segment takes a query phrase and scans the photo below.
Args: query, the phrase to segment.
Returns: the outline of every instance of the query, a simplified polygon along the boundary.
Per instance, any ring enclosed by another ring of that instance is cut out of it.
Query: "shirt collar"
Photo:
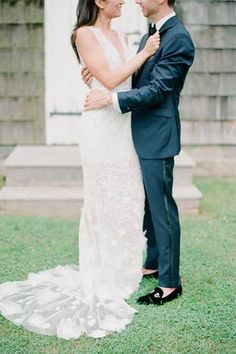
[[[171,18],[177,15],[176,14],[174,11],[172,12],[158,21],[156,23],[156,28],[158,32],[165,23],[166,22]]]

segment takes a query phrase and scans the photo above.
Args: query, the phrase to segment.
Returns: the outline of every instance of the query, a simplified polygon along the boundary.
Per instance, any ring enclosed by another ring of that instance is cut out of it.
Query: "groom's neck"
[[[156,23],[157,22],[163,18],[167,16],[173,12],[174,10],[174,8],[167,7],[162,9],[161,9],[157,12],[151,16],[150,15],[150,19],[151,21]]]

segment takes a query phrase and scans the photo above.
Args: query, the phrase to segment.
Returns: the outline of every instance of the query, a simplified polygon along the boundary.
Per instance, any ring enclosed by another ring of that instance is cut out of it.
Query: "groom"
[[[177,206],[172,194],[174,160],[174,156],[180,153],[180,119],[178,109],[180,94],[184,84],[186,76],[194,58],[194,47],[190,35],[184,27],[178,20],[173,9],[176,0],[136,0],[144,15],[152,21],[152,35],[155,30],[159,30],[161,41],[160,48],[133,76],[132,87],[131,91],[108,95],[98,90],[91,92],[86,101],[86,109],[97,109],[111,104],[123,113],[132,111],[132,132],[135,148],[138,155],[142,173],[146,196],[145,205],[144,227],[147,239],[147,256],[144,268],[144,274],[159,274],[159,286],[150,293],[137,299],[139,303],[160,305],[176,298],[183,293],[179,272],[180,246],[180,226]],[[148,37],[147,33],[141,40],[139,51],[143,48]]]

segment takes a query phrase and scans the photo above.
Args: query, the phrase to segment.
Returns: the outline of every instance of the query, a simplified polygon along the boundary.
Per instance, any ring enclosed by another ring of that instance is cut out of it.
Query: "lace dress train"
[[[98,111],[84,112],[80,119],[79,140],[84,180],[84,205],[82,210],[79,231],[79,265],[62,265],[36,273],[30,273],[25,281],[6,282],[0,285],[0,311],[3,316],[18,325],[22,325],[29,330],[46,335],[54,335],[66,339],[78,338],[84,334],[88,336],[97,338],[102,337],[114,331],[118,332],[122,330],[131,322],[135,311],[125,300],[137,289],[142,277],[142,254],[145,244],[142,229],[144,206],[144,195],[139,165],[134,149],[131,135],[130,114],[122,115],[110,107]],[[114,46],[97,28],[91,27],[112,69],[121,65],[129,56],[128,49],[122,36],[120,37],[125,53],[123,59]],[[131,85],[129,80],[122,84],[115,90],[128,90]],[[105,89],[99,82],[94,79],[92,84],[93,88],[97,87]]]

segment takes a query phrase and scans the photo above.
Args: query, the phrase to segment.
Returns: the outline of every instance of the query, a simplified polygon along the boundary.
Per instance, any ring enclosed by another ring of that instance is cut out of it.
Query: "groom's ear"
[[[103,10],[105,7],[105,0],[95,0],[95,3],[100,10]]]

